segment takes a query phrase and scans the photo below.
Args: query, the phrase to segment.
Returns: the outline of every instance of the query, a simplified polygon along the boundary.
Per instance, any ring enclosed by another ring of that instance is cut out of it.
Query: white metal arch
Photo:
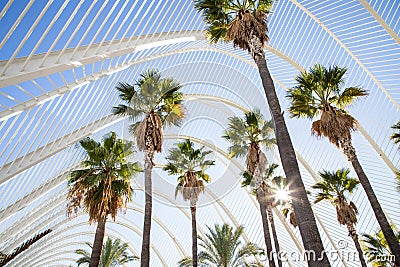
[[[336,35],[313,14],[305,7],[300,3],[296,0],[290,0],[310,17],[316,22],[317,22],[319,26],[333,38],[353,59],[367,74],[375,83],[386,95],[397,109],[400,109],[400,105],[380,82],[370,71],[361,61]]]
[[[64,250],[56,253],[52,253],[50,252],[55,252],[60,248],[66,248],[70,246],[77,245],[81,245],[82,247],[86,246],[86,242],[78,241],[72,241],[67,242],[70,236],[66,235],[68,236],[63,236],[63,243],[58,245],[55,247],[48,247],[48,246],[43,250],[42,250],[37,254],[33,255],[28,259],[34,258],[34,260],[29,260],[30,267],[31,266],[35,266],[35,264],[41,264],[38,266],[43,266],[43,264],[44,263],[40,263],[49,259],[55,259],[56,254],[57,255],[64,255],[68,253],[75,253],[75,251],[68,251]],[[128,249],[132,254],[133,255],[139,257],[139,254],[137,250],[128,242],[121,237],[113,234],[107,233],[107,235],[105,235],[114,239],[120,239],[124,242],[128,243]],[[80,232],[80,234],[85,235],[92,235],[92,233],[90,232]],[[43,256],[47,256],[45,257],[43,259]],[[110,231],[113,232],[113,230]]]
[[[129,224],[117,221],[113,223],[122,225],[135,233],[139,236],[143,235],[136,225],[136,224],[126,218],[123,218],[129,222]],[[13,263],[20,267],[21,262],[27,258],[32,257],[36,257],[36,253],[38,249],[43,249],[39,246],[36,246],[25,255],[21,255],[22,257]],[[59,242],[63,242],[62,237],[61,239],[51,240],[51,239],[56,237],[63,233],[65,229],[64,230],[58,231],[50,236],[46,238],[39,240],[37,244],[42,243],[46,241],[51,241],[52,246],[53,245]],[[160,261],[165,265],[163,266],[168,266],[165,260],[160,253],[158,249],[153,249],[157,247],[151,242],[151,247],[155,252]],[[68,230],[82,226],[87,225],[89,222],[82,222],[74,225],[68,228]],[[70,219],[66,219],[58,223],[59,224],[54,228],[56,228],[70,221]],[[82,232],[69,235],[71,237],[82,235]],[[117,232],[109,227],[106,231]],[[86,214],[82,213],[74,217],[76,218]],[[93,232],[85,232],[85,234],[93,235]]]

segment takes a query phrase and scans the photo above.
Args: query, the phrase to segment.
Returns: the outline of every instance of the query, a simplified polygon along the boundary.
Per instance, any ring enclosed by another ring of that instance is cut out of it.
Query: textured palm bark
[[[151,161],[148,156],[146,156],[145,163],[145,207],[144,221],[143,232],[143,236],[141,256],[141,267],[150,267],[150,236],[151,228],[152,206],[152,171],[153,165]]]
[[[276,230],[274,220],[271,203],[267,203],[267,210],[268,218],[270,222],[272,234],[273,236],[275,249],[277,254],[278,266],[281,267],[282,267],[282,262],[279,256],[280,248],[279,244]]]
[[[145,211],[144,218],[143,235],[141,257],[141,267],[150,267],[150,238],[152,218],[152,171],[154,164],[153,165],[154,150],[154,146],[152,137],[154,129],[154,126],[150,117],[148,115],[146,122],[145,144],[146,148],[145,153],[145,162],[144,166],[145,180]]]
[[[190,207],[191,211],[192,227],[192,259],[193,267],[197,267],[198,262],[197,253],[197,234],[196,215],[196,206],[192,206]]]
[[[258,188],[257,191],[257,199],[259,203],[260,210],[262,221],[264,233],[264,238],[266,246],[268,262],[270,267],[274,267],[276,266],[272,252],[272,247],[271,238],[269,230],[269,227],[267,219],[267,207],[265,199],[265,195],[264,191],[260,188]]]
[[[290,191],[292,195],[294,209],[305,251],[314,252],[317,257],[308,257],[307,262],[310,267],[320,267],[331,266],[325,253],[321,238],[319,233],[314,215],[312,211],[300,173],[297,161],[292,143],[285,123],[273,82],[272,78],[268,69],[261,43],[257,37],[254,37],[249,45],[251,49],[251,54],[258,68],[267,100],[274,123],[276,140],[283,168],[288,181]]]
[[[89,267],[98,267],[99,265],[101,252],[102,250],[103,243],[105,232],[106,217],[100,217],[98,221],[92,251],[90,260]]]
[[[391,252],[395,257],[395,262],[397,266],[400,266],[400,245],[396,238],[394,233],[374,192],[372,186],[363,169],[357,158],[354,147],[352,145],[351,140],[347,139],[343,139],[341,143],[342,148],[344,153],[352,165],[366,194],[374,212],[376,218],[384,235],[389,247]]]
[[[352,224],[348,224],[347,226],[349,233],[349,235],[353,240],[355,244],[358,254],[360,261],[362,267],[367,267],[365,260],[363,256],[363,252],[360,245],[358,238],[358,236],[354,227]]]

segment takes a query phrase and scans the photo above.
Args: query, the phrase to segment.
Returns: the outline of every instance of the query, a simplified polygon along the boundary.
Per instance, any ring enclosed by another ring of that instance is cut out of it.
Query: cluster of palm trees
[[[291,223],[299,228],[305,251],[314,251],[316,255],[322,255],[321,259],[307,258],[309,266],[330,266],[322,242],[304,184],[301,177],[296,157],[271,76],[268,69],[263,46],[268,42],[266,18],[273,4],[273,0],[194,0],[195,8],[203,15],[211,42],[230,41],[237,47],[247,50],[257,65],[272,118],[266,122],[258,110],[245,112],[244,117],[232,117],[223,136],[231,145],[228,152],[233,157],[246,156],[246,168],[243,173],[242,186],[249,186],[256,196],[260,209],[267,255],[273,255],[272,239],[276,253],[280,251],[272,210],[279,204]],[[324,171],[320,173],[321,181],[312,187],[318,191],[316,201],[327,200],[336,206],[338,222],[347,227],[358,251],[362,266],[366,266],[355,228],[357,209],[354,203],[348,200],[345,194],[353,192],[357,185],[361,184],[367,196],[391,253],[395,256],[395,265],[400,266],[400,245],[379,203],[369,180],[363,170],[353,146],[351,133],[357,129],[357,120],[346,111],[347,107],[360,97],[368,96],[366,90],[359,87],[342,88],[347,69],[337,66],[326,67],[317,64],[296,76],[296,86],[289,90],[287,96],[290,100],[289,112],[292,117],[305,117],[316,120],[312,123],[312,134],[323,136],[342,151],[354,169],[359,179],[348,178],[349,170],[345,168],[334,172]],[[132,143],[118,138],[113,131],[100,143],[88,137],[80,142],[88,157],[82,162],[82,168],[71,172],[69,180],[68,213],[79,212],[83,207],[89,214],[89,221],[98,223],[89,263],[90,267],[99,266],[107,218],[111,216],[114,220],[118,210],[123,209],[132,198],[130,179],[142,170],[138,162],[132,163],[128,159],[134,152]],[[113,108],[112,114],[129,118],[132,122],[128,130],[134,136],[138,150],[144,152],[145,208],[141,257],[141,266],[150,266],[150,245],[152,206],[152,170],[155,165],[154,154],[161,152],[163,144],[163,127],[180,125],[184,117],[183,98],[180,84],[171,78],[164,78],[157,70],[149,70],[139,76],[135,84],[119,83],[116,88],[123,103]],[[210,266],[235,266],[230,263],[222,263],[218,260],[212,261],[207,247],[211,240],[199,236],[203,252],[197,253],[196,205],[200,194],[211,179],[205,170],[216,163],[206,157],[212,152],[205,151],[204,147],[198,148],[189,140],[185,140],[169,151],[164,169],[171,175],[179,175],[176,193],[181,193],[184,199],[189,201],[192,218],[192,259],[182,259],[181,266],[198,266],[208,259]],[[268,163],[265,151],[276,144],[286,178],[274,175],[277,165]],[[233,233],[229,226],[223,225],[206,237],[215,239],[220,235],[236,237],[239,233]],[[279,198],[277,193],[286,190],[289,198]],[[275,266],[275,257],[268,257],[269,266]],[[282,267],[282,262],[277,258],[278,265]],[[399,137],[395,133],[393,138],[397,141]],[[269,231],[269,225],[272,231],[272,238]],[[255,252],[259,249],[252,245]]]

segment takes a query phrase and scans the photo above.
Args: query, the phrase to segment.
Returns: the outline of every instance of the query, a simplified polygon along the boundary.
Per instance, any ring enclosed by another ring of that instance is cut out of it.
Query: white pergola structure
[[[198,215],[199,234],[203,234],[207,225],[226,222],[232,225],[245,227],[244,243],[250,241],[263,246],[262,226],[255,198],[239,184],[241,172],[244,168],[243,160],[229,159],[226,152],[228,144],[220,137],[230,117],[258,107],[266,118],[270,117],[257,69],[248,53],[235,48],[229,43],[210,45],[205,38],[204,25],[191,0],[120,0],[60,1],[9,0],[0,2],[0,240],[0,251],[8,253],[36,234],[48,229],[54,230],[10,262],[7,266],[66,266],[73,265],[78,256],[73,251],[85,247],[85,242],[92,242],[95,226],[87,224],[87,215],[81,214],[71,218],[66,217],[66,178],[69,171],[77,166],[84,156],[75,144],[87,135],[99,139],[107,132],[114,131],[122,138],[131,138],[126,130],[129,121],[111,115],[111,108],[120,102],[115,89],[116,82],[133,83],[142,72],[150,68],[157,68],[166,76],[173,77],[183,84],[187,117],[182,127],[166,129],[164,152],[156,156],[156,162],[163,165],[166,151],[176,142],[189,137],[197,144],[213,150],[217,164],[211,171],[213,180],[200,200]],[[359,123],[358,131],[352,137],[360,160],[390,221],[400,226],[399,211],[400,199],[396,187],[395,172],[399,168],[400,152],[390,139],[392,125],[400,119],[400,2],[396,0],[344,0],[338,1],[282,0],[276,2],[268,23],[270,42],[265,48],[268,63],[283,110],[287,109],[286,89],[293,87],[295,75],[318,62],[325,65],[336,64],[348,67],[347,85],[363,86],[371,94],[349,109]],[[175,179],[156,167],[154,174],[154,209],[151,250],[151,266],[176,266],[177,261],[190,254],[191,238],[189,209],[180,198],[174,199]],[[318,140],[310,135],[311,121],[291,119],[285,112],[285,116],[295,149],[302,177],[308,190],[318,179],[318,171],[350,167],[343,154],[325,140]],[[135,199],[126,212],[107,224],[107,235],[128,242],[130,253],[140,255],[144,205],[143,174],[135,180]],[[345,228],[337,224],[334,208],[322,203],[313,207],[325,249],[331,252],[342,252],[343,239],[349,251],[356,250]],[[299,231],[286,222],[280,211],[275,209],[279,241],[283,250],[290,252],[303,252]],[[359,208],[359,222],[356,229],[361,233],[369,233],[377,229],[377,224],[361,186],[351,198]],[[353,260],[340,254],[331,260],[332,266],[359,266]],[[280,164],[277,150],[268,151],[268,161]],[[283,266],[306,266],[306,262],[292,258]]]

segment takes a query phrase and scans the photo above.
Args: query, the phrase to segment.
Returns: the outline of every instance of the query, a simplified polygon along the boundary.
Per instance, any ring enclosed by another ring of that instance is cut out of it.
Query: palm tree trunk
[[[153,151],[146,151],[145,164],[145,171],[144,169],[145,177],[145,212],[144,217],[143,236],[141,256],[141,267],[150,267],[150,237],[152,217],[152,173],[153,165],[152,161]]]
[[[263,190],[259,187],[257,190],[257,199],[259,203],[260,210],[262,221],[264,233],[264,238],[266,246],[267,253],[267,257],[269,262],[269,266],[272,267],[276,267],[272,251],[272,246],[268,223],[267,218],[267,207],[265,199],[265,194]]]
[[[282,262],[280,258],[280,253],[279,255],[280,249],[277,234],[275,226],[274,220],[271,203],[267,203],[267,211],[269,222],[270,220],[271,229],[274,241],[275,249],[277,254],[277,258],[279,267],[282,267]]]
[[[89,267],[98,267],[100,262],[100,257],[102,249],[105,232],[106,217],[100,217],[98,221],[97,227],[94,240],[93,247],[90,260]]]
[[[394,233],[374,192],[369,180],[366,175],[356,155],[355,150],[350,140],[346,138],[341,143],[342,148],[344,153],[352,165],[366,194],[374,212],[376,218],[384,235],[390,249],[390,250],[395,257],[395,262],[397,266],[400,266],[400,245],[396,238]]]
[[[196,215],[196,206],[194,205],[190,207],[191,211],[192,225],[192,259],[193,267],[197,267],[198,262],[197,251],[197,234]]]
[[[292,195],[292,201],[301,236],[305,250],[312,253],[315,253],[315,257],[306,258],[310,267],[318,267],[331,266],[325,253],[321,238],[319,233],[314,215],[312,211],[300,173],[294,150],[284,119],[280,106],[271,75],[268,69],[261,43],[257,36],[251,40],[250,48],[252,56],[258,68],[270,110],[274,123],[276,140],[283,168],[288,181],[290,191]]]
[[[358,236],[354,227],[352,224],[348,224],[347,227],[349,232],[349,236],[351,236],[355,244],[358,254],[360,261],[362,267],[367,267],[365,260],[363,256],[363,252],[360,245],[358,238]]]

